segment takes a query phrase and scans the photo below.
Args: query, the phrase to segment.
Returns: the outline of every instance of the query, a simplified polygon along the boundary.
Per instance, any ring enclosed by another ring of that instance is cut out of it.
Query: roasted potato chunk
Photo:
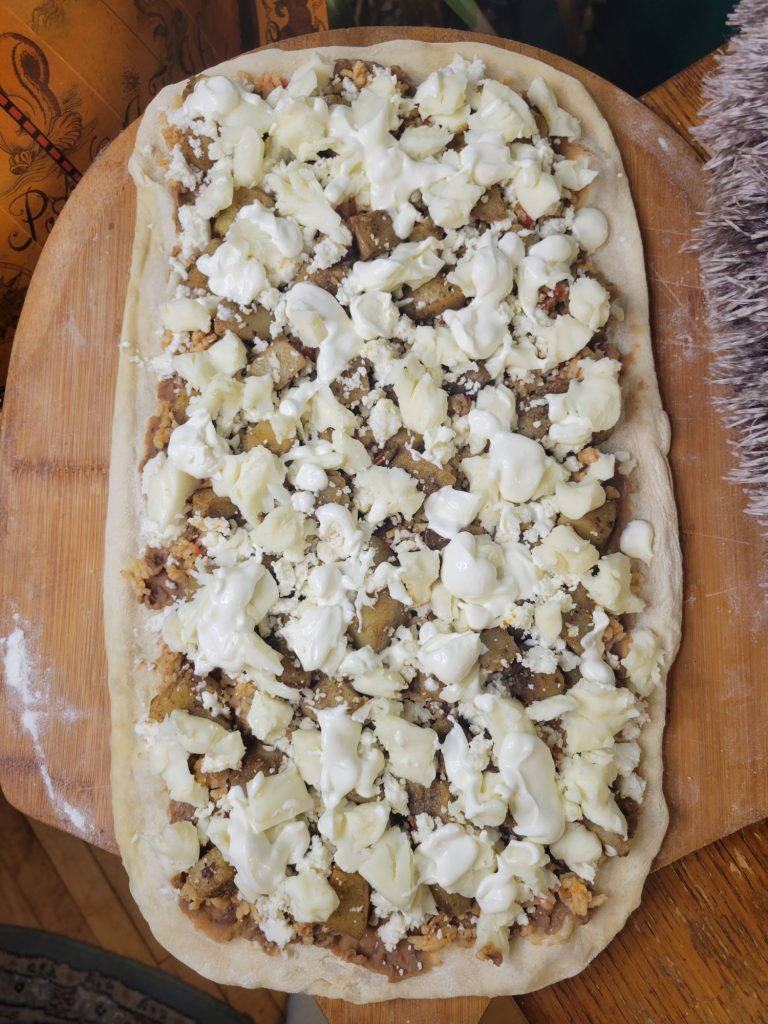
[[[430,888],[438,910],[440,912],[451,918],[457,919],[461,919],[472,910],[474,904],[474,900],[456,893],[448,893],[439,886],[433,884]]]
[[[348,226],[352,233],[362,260],[368,260],[387,253],[398,244],[400,240],[394,230],[390,216],[384,211],[369,211],[350,217],[348,221]]]
[[[571,526],[579,536],[590,542],[600,551],[604,550],[613,532],[618,513],[618,499],[609,498],[603,505],[577,520],[570,520],[563,516],[559,516],[558,523]]]
[[[312,681],[312,673],[303,669],[295,655],[290,649],[285,639],[276,633],[267,638],[268,644],[282,656],[282,671],[279,678],[282,683],[294,689],[302,689],[310,686]]]
[[[548,413],[548,403],[539,401],[535,404],[525,401],[518,403],[518,420],[515,431],[534,440],[541,440],[548,432],[551,424]]]
[[[437,239],[441,239],[445,237],[445,233],[443,229],[437,226],[428,215],[423,221],[416,223],[408,239],[409,242],[417,242],[429,237],[434,237]]]
[[[238,509],[229,498],[216,495],[212,488],[207,487],[197,490],[192,496],[192,507],[194,514],[202,517],[223,518],[231,519],[238,514]]]
[[[180,146],[182,154],[186,162],[189,166],[205,172],[209,171],[212,166],[214,161],[208,156],[208,146],[210,140],[202,139],[198,139],[197,147],[193,148],[191,140],[191,136],[185,134]],[[195,151],[199,148],[199,153]]]
[[[255,338],[268,339],[272,317],[271,313],[265,308],[258,305],[252,309],[244,310],[235,303],[227,301],[221,301],[218,308],[228,314],[224,317],[216,317],[213,322],[213,331],[219,337],[223,336],[226,331],[231,331],[243,341],[251,341]]]
[[[174,711],[187,711],[194,706],[197,694],[195,688],[195,681],[190,668],[186,667],[179,669],[178,674],[166,680],[160,692],[155,694],[150,703],[150,718],[155,722],[160,722]]]
[[[535,673],[517,663],[510,672],[504,674],[502,680],[509,690],[510,695],[521,701],[526,706],[536,701],[540,701],[565,692],[565,681],[562,673],[559,668],[553,673]]]
[[[458,309],[465,305],[467,300],[460,288],[447,280],[447,277],[441,275],[434,278],[411,291],[406,290],[406,300],[402,305],[402,311],[408,315],[411,319],[419,323],[430,321],[447,310],[453,310]]]
[[[580,583],[571,594],[574,606],[570,611],[563,613],[563,628],[561,635],[569,649],[578,654],[584,653],[581,638],[592,629],[593,623],[592,618],[595,605],[585,588]]]
[[[351,507],[352,501],[352,488],[348,479],[342,471],[336,470],[327,472],[328,480],[328,485],[316,494],[316,505],[335,504]]]
[[[348,632],[355,646],[359,648],[369,646],[378,654],[391,644],[392,636],[397,628],[407,620],[407,609],[402,603],[390,597],[386,591],[378,594],[373,605],[362,606],[361,615],[362,626],[358,629],[354,624],[349,627]]]
[[[277,390],[281,389],[297,377],[306,366],[307,360],[298,350],[285,339],[279,338],[269,344],[265,351],[256,356],[248,368],[248,374],[253,375],[267,375],[271,376]]]
[[[519,650],[518,644],[512,635],[505,629],[501,627],[481,631],[481,641],[487,649],[480,657],[479,662],[481,668],[487,672],[494,673],[506,670],[515,663]]]
[[[240,768],[228,772],[228,782],[230,787],[245,784],[261,772],[266,776],[279,772],[284,760],[284,753],[274,748],[269,748],[260,741],[253,739],[248,743]]]
[[[370,899],[370,886],[359,874],[342,871],[338,866],[334,865],[328,880],[340,900],[336,909],[324,924],[329,931],[362,939],[368,923]]]
[[[259,445],[266,446],[274,455],[282,455],[289,451],[294,442],[294,437],[286,437],[278,441],[271,424],[266,420],[249,426],[243,431],[241,438],[241,450],[247,451]]]
[[[234,192],[232,204],[218,214],[214,221],[213,229],[215,234],[221,238],[225,236],[241,209],[258,201],[264,206],[270,208],[274,206],[274,199],[259,188],[238,187]]]
[[[373,559],[371,564],[373,568],[384,562],[389,561],[392,555],[392,549],[383,537],[375,534],[371,536],[370,547],[373,551]]]
[[[410,781],[405,782],[408,798],[409,812],[413,816],[423,813],[446,820],[448,815],[448,805],[452,799],[449,788],[446,782],[436,778],[429,787]]]
[[[500,185],[496,184],[491,187],[478,201],[470,213],[471,218],[482,222],[491,223],[504,219],[509,216]]]
[[[368,374],[368,364],[360,357],[351,362],[346,370],[335,380],[331,384],[332,393],[338,402],[348,407],[354,406],[360,403],[370,390],[370,384]]]
[[[189,871],[181,893],[183,898],[200,901],[222,895],[233,884],[235,869],[225,861],[217,847],[211,847]]]
[[[439,466],[425,459],[415,457],[410,450],[402,446],[391,461],[392,466],[402,468],[415,478],[420,489],[428,495],[444,486],[454,486],[457,480],[456,474],[447,466]]]
[[[298,274],[296,280],[309,282],[335,295],[342,281],[352,268],[352,260],[343,260],[327,268],[319,269],[308,273],[305,266]]]
[[[625,839],[615,832],[611,832],[589,820],[585,820],[584,824],[593,832],[596,834],[602,843],[615,849],[617,856],[622,857],[629,853],[631,846],[631,839]]]
[[[336,707],[344,703],[352,712],[362,706],[368,698],[358,693],[347,679],[321,675],[312,687],[312,695],[311,700],[303,705],[305,711],[308,717],[316,721],[316,711]]]

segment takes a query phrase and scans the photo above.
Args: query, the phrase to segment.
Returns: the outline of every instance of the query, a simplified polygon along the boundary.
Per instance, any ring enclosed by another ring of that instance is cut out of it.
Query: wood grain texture
[[[40,773],[41,752],[20,725],[22,708],[18,692],[6,689],[0,724],[0,777],[11,801],[33,815],[108,847],[112,842],[107,783],[105,666],[100,621],[101,540],[113,382],[133,220],[133,193],[124,170],[131,139],[123,137],[98,161],[63,212],[35,276],[16,340],[1,443],[0,522],[6,526],[0,545],[0,633],[8,634],[18,622],[28,634],[34,681],[50,719],[39,741],[50,777],[50,790]],[[673,423],[673,465],[682,524],[686,575],[686,634],[670,684],[670,723],[664,743],[672,826],[658,863],[672,860],[767,813],[768,789],[764,759],[767,710],[757,686],[766,675],[768,629],[756,577],[764,553],[756,529],[744,518],[742,493],[721,481],[730,464],[726,439],[708,399],[704,384],[708,361],[695,259],[681,252],[702,201],[702,182],[696,158],[676,133],[635,101],[590,74],[553,58],[552,62],[583,80],[613,126],[636,198],[647,255],[655,343],[663,395]],[[314,37],[312,42],[362,45],[387,36],[381,29]],[[398,1019],[427,1020],[430,1005],[401,1005]],[[604,1020],[660,1020],[664,1017],[633,1017],[625,1004]],[[625,991],[625,978],[609,972],[599,983]],[[79,830],[77,814],[62,814],[62,798],[87,819]],[[419,38],[450,38],[450,34],[424,30]],[[524,1001],[527,1016],[537,1004],[533,995]],[[528,48],[504,44],[535,56],[546,56]],[[27,897],[10,893],[22,910]],[[603,1024],[595,1015],[577,1018]],[[378,1019],[373,1010],[359,1021]],[[588,971],[597,971],[606,953]],[[643,909],[631,921],[645,920]]]
[[[87,942],[168,972],[245,1013],[257,1024],[281,1024],[284,1018],[285,995],[265,990],[250,991],[220,986],[201,977],[171,957],[156,943],[130,894],[127,876],[118,857],[90,845],[80,839],[25,817],[10,805],[0,791],[0,923],[38,928]]]
[[[692,134],[690,129],[700,123],[700,110],[702,103],[702,85],[705,78],[716,70],[719,58],[727,49],[723,46],[684,69],[642,97],[643,104],[653,111],[673,128],[687,141],[702,159],[706,159],[709,155],[707,151]]]

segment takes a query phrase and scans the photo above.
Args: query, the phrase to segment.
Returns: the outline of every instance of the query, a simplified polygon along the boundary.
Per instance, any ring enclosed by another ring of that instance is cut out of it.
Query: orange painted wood
[[[101,630],[102,539],[113,385],[133,226],[133,190],[124,168],[133,137],[128,131],[98,159],[65,208],[38,265],[16,337],[0,443],[0,636],[20,627],[27,637],[32,688],[25,708],[21,693],[7,686],[0,698],[0,783],[12,803],[34,817],[80,835],[107,849],[113,848],[108,780],[106,667]],[[768,668],[768,621],[758,578],[766,555],[756,527],[743,515],[743,494],[722,480],[732,465],[726,436],[709,401],[707,340],[695,257],[681,251],[703,205],[703,181],[697,156],[675,131],[639,103],[590,73],[530,48],[492,39],[488,41],[546,59],[583,80],[610,122],[624,157],[645,243],[655,348],[663,397],[673,425],[672,461],[681,520],[686,574],[685,636],[670,682],[669,723],[665,739],[666,787],[673,820],[658,863],[667,863],[768,813],[768,774],[764,771],[768,708],[759,690]],[[331,33],[285,42],[288,48],[331,43],[362,45],[395,35],[382,28]],[[459,35],[427,29],[407,33],[415,38],[451,40]]]

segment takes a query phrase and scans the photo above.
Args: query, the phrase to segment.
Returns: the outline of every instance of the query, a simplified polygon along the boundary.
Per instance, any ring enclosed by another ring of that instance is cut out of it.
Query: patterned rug
[[[74,940],[29,929],[1,926],[0,931],[0,1022],[27,1022],[31,1024],[188,1024],[250,1024],[250,1018],[235,1012],[225,1004],[164,973],[123,957]]]
[[[725,422],[736,433],[735,451],[739,465],[731,478],[747,487],[750,513],[755,514],[768,532],[768,0],[743,0],[729,18],[729,24],[739,30],[703,90],[707,102],[701,112],[704,123],[694,132],[713,155],[706,165],[709,199],[696,244],[700,257],[713,341],[714,378],[728,390],[718,401]]]

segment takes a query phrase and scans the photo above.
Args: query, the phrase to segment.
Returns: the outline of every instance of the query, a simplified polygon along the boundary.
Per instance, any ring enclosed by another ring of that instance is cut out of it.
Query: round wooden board
[[[26,638],[30,683],[5,689],[0,727],[0,781],[9,800],[26,813],[114,850],[109,793],[108,732],[109,715],[101,613],[102,544],[114,382],[134,223],[134,191],[125,168],[136,131],[131,127],[93,165],[63,211],[38,264],[16,336],[0,442],[0,636],[21,628]],[[688,241],[703,203],[703,179],[697,157],[675,132],[634,99],[581,68],[530,47],[479,35],[479,40],[546,60],[584,82],[611,125],[624,158],[643,234],[652,307],[652,328],[662,395],[673,426],[672,462],[682,529],[686,579],[684,641],[670,680],[670,717],[665,739],[666,787],[673,820],[658,863],[665,863],[768,814],[768,776],[764,770],[768,711],[759,689],[768,672],[768,622],[756,576],[765,562],[758,530],[744,515],[743,493],[723,481],[731,464],[725,434],[709,401],[707,344],[696,258],[679,250]],[[285,41],[285,49],[334,44],[362,46],[395,37],[447,41],[468,36],[444,31],[367,29],[333,32]]]

